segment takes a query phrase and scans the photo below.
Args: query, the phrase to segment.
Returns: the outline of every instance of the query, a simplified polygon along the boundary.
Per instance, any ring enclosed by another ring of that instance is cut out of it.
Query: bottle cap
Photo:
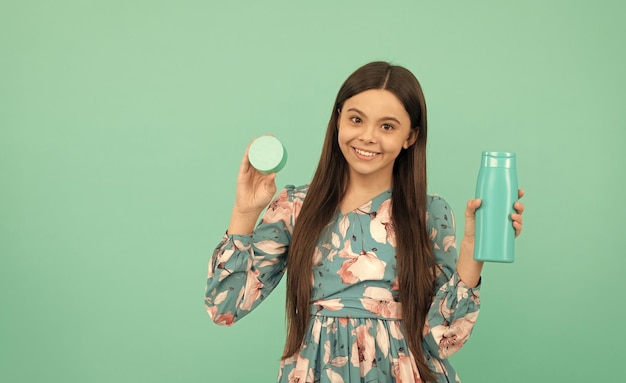
[[[482,159],[481,163],[482,167],[512,168],[516,168],[516,157],[515,153],[511,152],[482,151]]]
[[[287,159],[287,153],[285,148],[281,142],[276,138],[272,136],[261,136],[254,141],[251,145],[248,152],[248,158],[252,166],[260,172],[265,174],[269,174],[280,171],[285,166]]]

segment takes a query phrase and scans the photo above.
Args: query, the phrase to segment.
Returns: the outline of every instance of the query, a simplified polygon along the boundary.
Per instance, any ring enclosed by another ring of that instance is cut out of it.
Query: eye
[[[350,121],[354,123],[355,124],[360,124],[362,122],[361,118],[358,117],[358,116],[354,116],[350,118]]]
[[[392,125],[388,124],[383,124],[381,127],[382,129],[386,131],[390,131],[394,129],[394,127]]]

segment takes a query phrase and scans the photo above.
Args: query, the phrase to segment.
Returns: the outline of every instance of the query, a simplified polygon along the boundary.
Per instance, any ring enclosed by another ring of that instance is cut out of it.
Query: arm
[[[445,200],[437,196],[432,196],[430,201],[429,208],[428,228],[433,244],[433,253],[438,267],[436,279],[436,290],[430,310],[427,317],[426,327],[424,331],[424,343],[430,354],[440,359],[447,358],[459,349],[467,340],[473,328],[480,309],[480,300],[478,278],[476,286],[470,287],[461,278],[457,268],[457,257],[454,214]]]
[[[205,303],[208,314],[216,324],[230,325],[247,314],[260,304],[274,289],[280,281],[284,273],[293,224],[293,208],[292,187],[284,188],[268,208],[261,222],[252,233],[243,235],[226,233],[216,248],[209,262],[207,286],[205,294]]]
[[[433,196],[430,204],[428,226],[433,242],[433,249],[435,260],[440,269],[436,281],[436,290],[432,305],[427,318],[424,341],[430,353],[440,358],[446,358],[458,351],[468,339],[478,316],[480,305],[480,274],[482,270],[483,264],[473,259],[475,224],[475,211],[480,205],[480,199],[469,200],[465,213],[466,220],[464,237],[461,242],[461,246],[457,265],[454,215],[448,204],[441,197]],[[512,223],[516,232],[516,236],[520,234],[522,229],[522,214],[524,210],[524,205],[518,202],[514,206],[518,214],[511,215]],[[523,197],[524,191],[519,190],[519,198]]]
[[[248,159],[249,144],[241,161],[237,182],[235,201],[228,230],[215,250],[209,263],[207,286],[205,293],[205,304],[208,313],[215,323],[230,325],[250,311],[266,296],[271,292],[281,279],[285,266],[285,260],[291,235],[290,226],[286,224],[293,209],[289,208],[288,191],[284,190],[266,212],[262,222],[254,229],[261,212],[269,203],[276,190],[275,174],[266,175],[254,170]]]
[[[480,199],[473,199],[468,201],[465,213],[466,224],[465,227],[465,234],[462,239],[459,254],[459,259],[456,268],[458,274],[461,280],[465,282],[468,287],[475,287],[478,285],[483,266],[483,262],[474,260],[473,255],[474,249],[475,229],[475,212],[481,203]]]

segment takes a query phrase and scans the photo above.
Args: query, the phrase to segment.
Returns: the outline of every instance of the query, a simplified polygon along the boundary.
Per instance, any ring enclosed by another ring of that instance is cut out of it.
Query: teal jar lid
[[[483,151],[482,154],[482,159],[481,163],[482,167],[488,167],[511,168],[516,168],[516,157],[515,153],[511,152],[484,151]]]
[[[285,147],[278,139],[273,136],[261,136],[255,140],[251,145],[248,152],[248,158],[252,166],[260,172],[266,174],[274,173],[279,171],[286,165],[287,157],[287,153]]]

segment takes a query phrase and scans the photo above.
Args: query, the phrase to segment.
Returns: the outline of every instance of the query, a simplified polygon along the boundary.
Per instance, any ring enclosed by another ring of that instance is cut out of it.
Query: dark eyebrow
[[[399,125],[401,125],[400,121],[396,118],[391,116],[387,116],[382,118],[378,121],[394,121]],[[356,112],[367,118],[366,114],[359,110],[359,109],[352,107],[347,110],[348,112],[351,111]]]

